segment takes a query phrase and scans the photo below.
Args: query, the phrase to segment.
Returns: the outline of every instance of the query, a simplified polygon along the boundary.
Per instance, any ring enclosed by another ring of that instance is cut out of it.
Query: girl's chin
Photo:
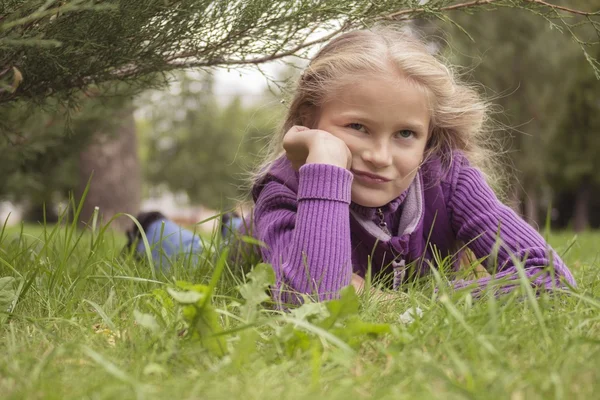
[[[388,186],[386,187],[377,188],[367,187],[355,181],[352,186],[351,195],[352,202],[364,207],[374,208],[383,207],[402,194],[407,189],[395,187],[393,189]]]
[[[352,200],[353,202],[354,203],[360,206],[370,208],[377,208],[385,206],[387,203],[380,204],[378,203],[366,203]]]
[[[389,198],[385,198],[377,196],[371,196],[364,194],[355,194],[353,193],[351,201],[356,204],[364,207],[373,208],[383,207],[396,197]]]

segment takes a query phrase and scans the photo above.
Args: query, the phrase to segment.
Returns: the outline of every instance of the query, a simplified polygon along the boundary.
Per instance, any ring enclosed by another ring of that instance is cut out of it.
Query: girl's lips
[[[356,178],[364,182],[373,183],[385,183],[390,181],[390,179],[384,177],[379,175],[373,174],[367,172],[356,170],[352,170],[352,172]]]

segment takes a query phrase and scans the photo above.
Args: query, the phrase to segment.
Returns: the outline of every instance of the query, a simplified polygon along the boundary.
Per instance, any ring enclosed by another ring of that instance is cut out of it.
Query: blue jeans
[[[202,242],[199,236],[190,230],[186,229],[167,219],[160,219],[151,223],[147,228],[145,233],[149,244],[152,257],[155,267],[167,272],[178,257],[191,257],[191,261],[192,265],[196,265],[203,250]],[[228,223],[223,223],[221,230],[221,234],[223,239],[223,243],[227,244],[233,232],[239,229],[242,224],[242,218],[234,216],[229,219]],[[141,240],[137,243],[136,251],[139,256],[145,257],[146,249],[144,242]]]

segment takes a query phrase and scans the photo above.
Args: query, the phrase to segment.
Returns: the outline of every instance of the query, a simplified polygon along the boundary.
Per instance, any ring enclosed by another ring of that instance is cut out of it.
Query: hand
[[[344,142],[330,133],[323,130],[311,129],[301,126],[294,126],[284,135],[283,147],[286,152],[286,156],[292,164],[293,168],[297,170],[304,164],[328,164],[337,166],[342,168],[349,169],[351,165],[352,156],[350,151]]]
[[[380,301],[393,301],[400,297],[397,293],[386,293],[376,288],[372,287],[370,293],[373,299]],[[358,295],[363,295],[365,288],[365,282],[363,278],[356,274],[352,274],[351,283],[355,290]]]

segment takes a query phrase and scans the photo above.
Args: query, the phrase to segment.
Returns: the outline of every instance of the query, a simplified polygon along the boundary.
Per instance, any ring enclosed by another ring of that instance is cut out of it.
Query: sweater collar
[[[368,207],[360,205],[354,202],[351,202],[350,207],[354,212],[370,219],[376,215],[378,209],[381,209],[384,214],[394,213],[399,207],[405,199],[407,195],[409,190],[407,189],[396,198],[392,200],[388,203],[380,207]]]

